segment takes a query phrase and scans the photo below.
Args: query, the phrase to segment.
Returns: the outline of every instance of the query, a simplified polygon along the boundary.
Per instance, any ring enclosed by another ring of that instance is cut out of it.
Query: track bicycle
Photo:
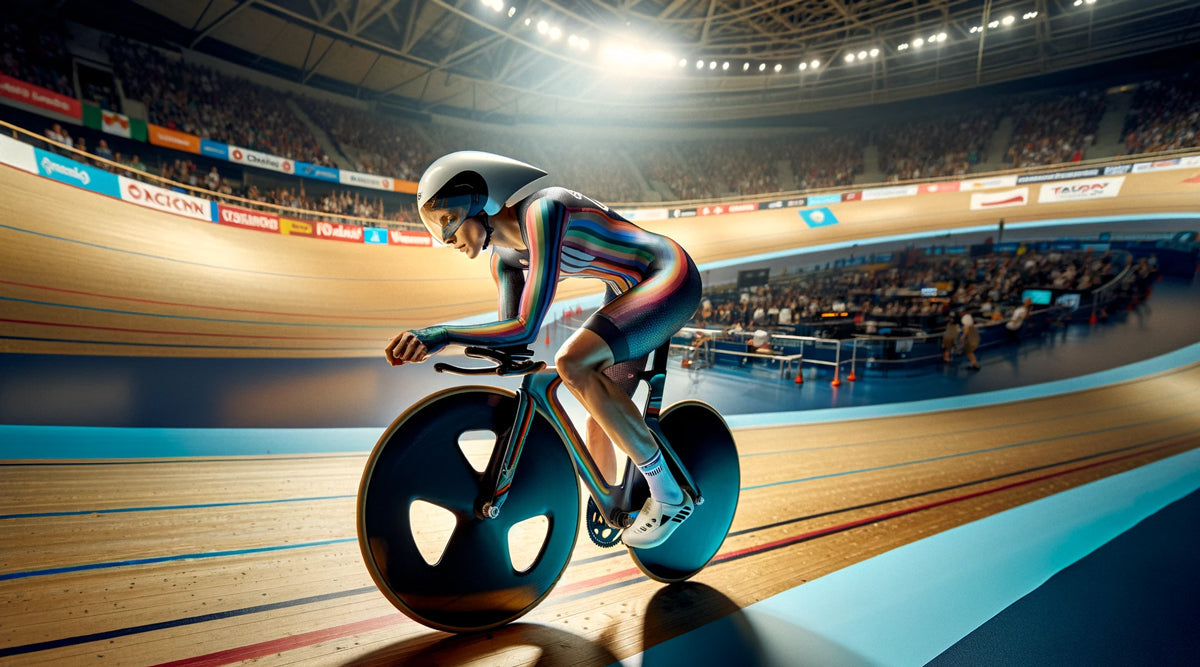
[[[358,493],[358,538],[364,561],[378,588],[400,611],[428,627],[453,632],[481,631],[510,623],[531,610],[549,594],[567,567],[579,532],[581,508],[580,481],[589,494],[586,533],[598,546],[613,547],[649,494],[643,477],[627,459],[622,482],[612,487],[604,479],[558,399],[559,375],[525,349],[468,348],[466,356],[493,362],[487,367],[464,368],[438,362],[434,370],[465,375],[524,376],[517,392],[494,386],[458,386],[429,395],[399,416],[382,435],[368,459]],[[650,578],[665,583],[684,581],[704,568],[722,545],[737,507],[740,479],[738,456],[731,432],[717,410],[698,400],[683,400],[660,412],[669,343],[656,350],[649,369],[637,377],[649,385],[642,413],[679,485],[695,499],[695,511],[664,544],[649,549],[627,548],[637,567]],[[443,551],[432,562],[418,547],[412,509],[419,500],[454,515]],[[512,528],[537,517],[546,530],[530,564],[514,565],[508,535]],[[495,436],[486,467],[481,472],[471,465],[459,443],[462,436],[480,432]]]

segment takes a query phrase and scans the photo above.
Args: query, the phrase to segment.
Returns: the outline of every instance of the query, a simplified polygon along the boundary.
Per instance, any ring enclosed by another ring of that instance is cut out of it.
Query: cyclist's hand
[[[388,345],[385,351],[388,363],[393,366],[401,365],[408,362],[423,362],[429,355],[429,351],[425,345],[412,331],[405,331],[393,338]]]

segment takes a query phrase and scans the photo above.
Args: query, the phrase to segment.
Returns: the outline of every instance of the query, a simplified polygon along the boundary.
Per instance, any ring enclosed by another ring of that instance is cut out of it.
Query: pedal
[[[605,522],[604,517],[596,505],[593,499],[589,498],[586,513],[586,528],[589,537],[594,544],[602,548],[610,548],[619,544],[622,531],[611,527]]]

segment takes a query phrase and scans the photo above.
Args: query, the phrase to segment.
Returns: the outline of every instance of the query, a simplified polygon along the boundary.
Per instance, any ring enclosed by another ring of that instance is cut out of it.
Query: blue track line
[[[253,506],[262,505],[349,499],[356,498],[356,495],[347,494],[315,497],[213,503],[139,507],[53,512],[32,513],[0,515],[0,520],[15,519],[46,518],[88,515],[182,510]]]
[[[358,538],[341,538],[322,541],[233,550],[186,554],[85,564],[44,569],[5,573],[0,574],[0,581],[5,581],[77,572],[188,560],[215,558],[282,551],[356,542]]]
[[[1072,433],[1006,445],[946,455],[918,460],[901,462],[882,466],[828,474],[745,487],[739,490],[747,491],[858,474],[953,459],[972,455],[988,453],[1033,445],[1042,444],[1074,438],[1115,432],[1120,430],[1157,424],[1193,415],[1200,411],[1200,409],[1190,412],[1154,420],[1128,424],[1091,431]]]

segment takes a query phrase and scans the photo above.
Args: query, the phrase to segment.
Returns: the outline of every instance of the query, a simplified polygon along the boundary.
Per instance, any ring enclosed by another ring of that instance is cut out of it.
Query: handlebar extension
[[[465,353],[467,357],[490,360],[496,363],[492,366],[469,368],[461,367],[446,363],[436,363],[433,368],[437,372],[447,372],[462,375],[481,375],[494,374],[501,377],[527,374],[537,372],[547,367],[545,362],[532,360],[532,351],[527,347],[496,348],[474,347],[467,347]]]

